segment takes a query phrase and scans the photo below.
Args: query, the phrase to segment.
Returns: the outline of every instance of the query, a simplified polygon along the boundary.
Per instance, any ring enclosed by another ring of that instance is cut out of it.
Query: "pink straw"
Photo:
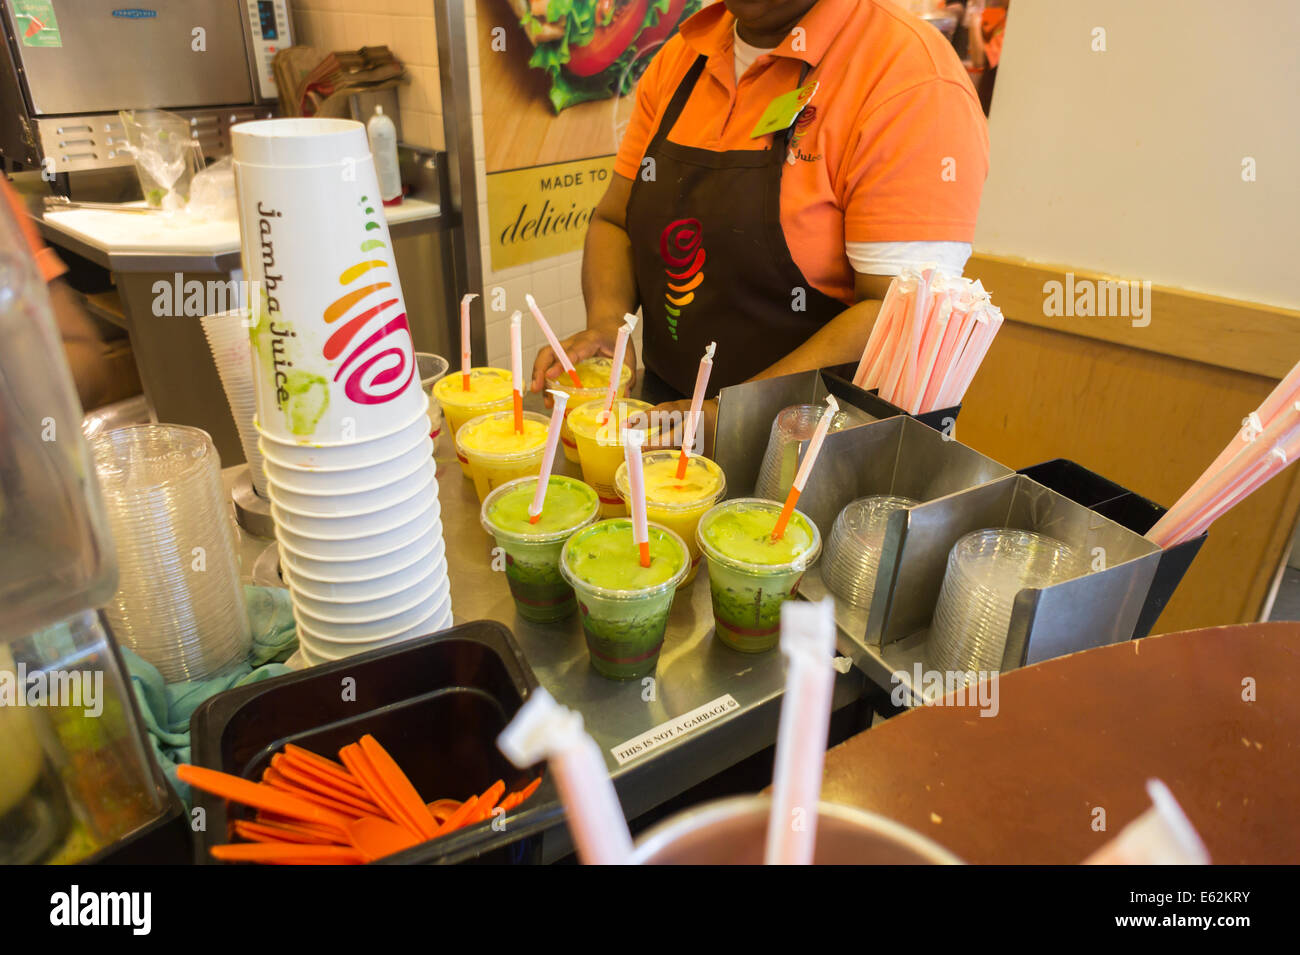
[[[784,700],[781,707],[773,777],[772,800],[766,839],[765,864],[806,865],[814,862],[818,813],[835,674],[832,663],[835,653],[834,600],[827,599],[814,603],[787,601],[781,608],[781,649],[788,662]]]
[[[470,330],[470,305],[473,300],[478,297],[476,293],[466,293],[461,299],[461,369],[463,390],[469,391],[471,387],[470,381],[471,363],[472,365]]]
[[[600,419],[602,424],[606,421],[611,412],[621,378],[621,372],[624,364],[627,341],[637,322],[637,316],[625,312],[624,323],[617,332],[608,387],[603,411]]]
[[[522,313],[516,309],[511,318],[510,333],[511,357],[511,366],[513,394],[514,428],[516,433],[522,434],[524,429],[523,424],[522,392],[523,384],[521,329]]]
[[[581,388],[581,380],[555,334],[531,294],[526,294],[525,298],[528,306],[554,353],[576,388]]]
[[[552,396],[554,403],[548,429],[547,441],[533,500],[529,507],[529,523],[536,523],[540,520],[552,470],[557,446],[559,442],[568,398],[567,393],[557,389],[552,389],[547,392]]]
[[[786,500],[772,533],[772,540],[781,539],[810,473],[834,418],[840,409],[836,400],[832,395],[826,397],[827,407],[817,424],[807,450],[801,462]]]
[[[707,347],[699,365],[691,405],[684,428],[682,446],[677,468],[676,476],[678,480],[684,480],[688,463],[688,452],[693,447],[699,420],[716,349],[716,342],[711,342]]]
[[[887,333],[887,319],[894,309],[899,294],[898,287],[898,279],[896,275],[892,280],[883,299],[852,382],[859,387],[867,387],[863,384],[872,361],[879,352]]]
[[[630,506],[633,526],[633,538],[639,549],[641,567],[649,567],[651,563],[649,545],[647,510],[641,449],[646,440],[646,432],[641,430],[630,430],[626,432],[624,451],[628,469]]]

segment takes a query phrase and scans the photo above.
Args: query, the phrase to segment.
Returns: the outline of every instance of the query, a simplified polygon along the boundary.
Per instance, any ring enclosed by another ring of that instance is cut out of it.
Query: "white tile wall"
[[[406,66],[412,82],[398,91],[404,139],[412,144],[438,149],[444,148],[436,36],[433,14],[434,0],[296,0],[295,20],[298,42],[330,50],[355,48],[365,45],[387,44]],[[509,367],[508,317],[514,309],[525,311],[522,333],[526,370],[545,339],[527,311],[524,294],[531,292],[557,334],[563,339],[585,327],[586,319],[580,285],[581,251],[493,273],[491,266],[488,233],[479,52],[474,0],[465,0],[471,104],[480,223],[485,299],[497,284],[506,289],[507,310],[499,313],[486,309],[487,363],[500,367]],[[640,329],[635,337],[640,355]]]

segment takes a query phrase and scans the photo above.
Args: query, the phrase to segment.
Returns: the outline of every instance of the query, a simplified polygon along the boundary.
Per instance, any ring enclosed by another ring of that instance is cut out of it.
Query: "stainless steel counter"
[[[479,504],[471,482],[463,478],[445,430],[435,449],[455,621],[494,619],[510,627],[541,684],[561,703],[582,713],[588,731],[602,748],[628,819],[638,816],[774,743],[785,674],[779,650],[753,656],[733,651],[714,639],[707,570],[675,598],[662,654],[653,681],[616,682],[601,677],[592,669],[578,617],[557,625],[541,626],[518,619],[503,573],[491,570],[492,540],[479,524]],[[658,726],[728,696],[736,702],[732,711],[620,765],[612,750]],[[837,675],[833,705],[837,710],[861,698],[867,682],[857,669]],[[547,832],[544,856],[551,861],[570,852],[567,832]],[[243,536],[244,573],[247,578],[267,542]],[[581,476],[578,467],[562,461],[565,473]],[[227,470],[228,483],[236,469]]]

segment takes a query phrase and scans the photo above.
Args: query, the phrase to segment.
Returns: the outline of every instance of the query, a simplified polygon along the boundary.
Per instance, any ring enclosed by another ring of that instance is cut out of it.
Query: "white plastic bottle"
[[[396,205],[402,201],[402,191],[397,149],[397,139],[395,126],[392,120],[383,113],[382,106],[377,105],[374,113],[367,122],[367,132],[378,179],[381,197],[385,205]]]

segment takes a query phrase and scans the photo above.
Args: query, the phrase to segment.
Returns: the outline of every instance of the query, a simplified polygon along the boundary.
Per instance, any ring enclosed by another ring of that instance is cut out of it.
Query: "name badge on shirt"
[[[751,134],[751,138],[756,138],[788,128],[794,123],[803,109],[811,100],[820,85],[818,80],[776,97],[770,102]]]

